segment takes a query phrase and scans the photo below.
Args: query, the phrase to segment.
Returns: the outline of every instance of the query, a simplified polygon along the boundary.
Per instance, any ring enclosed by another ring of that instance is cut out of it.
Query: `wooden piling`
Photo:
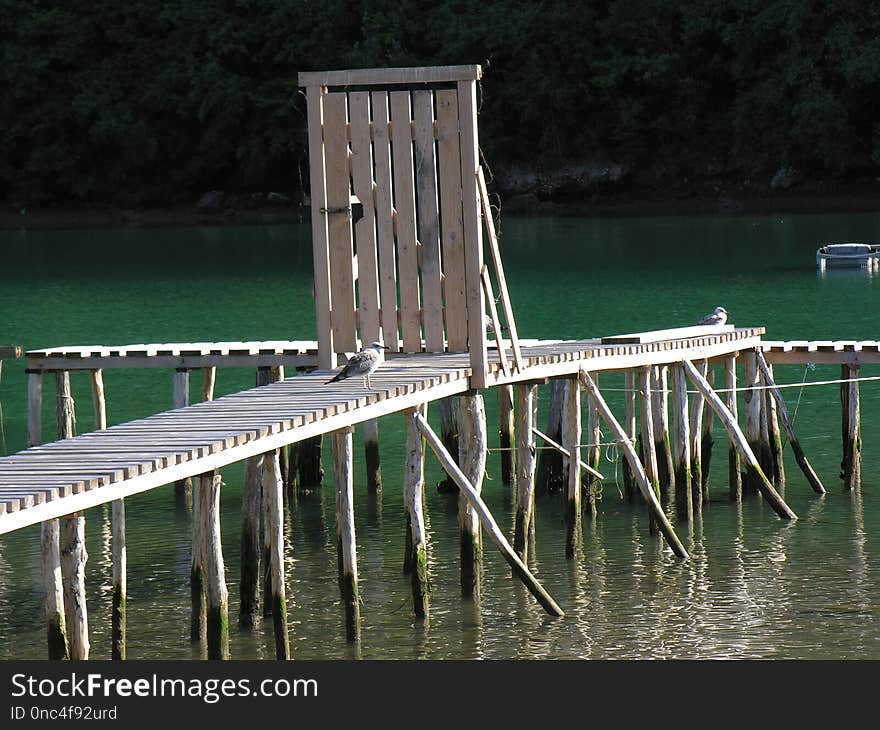
[[[446,450],[442,442],[421,414],[415,412],[412,416],[420,431],[448,474],[453,478],[477,514],[484,529],[513,570],[549,615],[560,617],[564,615],[562,610],[549,594],[534,577],[510,545],[480,496],[461,471],[451,454]]]
[[[744,392],[743,397],[745,414],[744,433],[747,443],[758,459],[761,452],[760,421],[762,394],[757,388],[761,384],[754,351],[746,351],[741,354],[743,362],[743,370]],[[758,489],[756,478],[745,473],[742,480],[743,494],[747,495],[756,493]]]
[[[126,607],[127,585],[127,561],[125,511],[124,499],[112,501],[111,510],[112,572],[113,587],[111,609],[111,659],[123,661],[126,657]],[[106,402],[102,369],[91,370],[91,378],[95,424],[96,431],[106,429],[107,425]]]
[[[694,513],[700,512],[702,508],[702,490],[703,476],[702,453],[702,437],[705,402],[703,395],[698,391],[691,400],[690,426],[691,447],[691,485]],[[704,359],[697,363],[701,376],[705,377],[709,366]]]
[[[632,445],[636,449],[637,437],[637,404],[638,392],[636,371],[630,370],[625,372],[625,391],[624,395],[625,409],[624,429]],[[634,475],[627,459],[623,459],[622,473],[625,497],[629,502],[634,500],[638,486]]]
[[[598,471],[601,461],[601,425],[598,412],[591,400],[587,402],[587,422],[586,437],[588,445],[586,449],[586,462],[593,471]],[[583,476],[584,481],[583,498],[583,509],[586,514],[595,516],[598,487],[602,481],[593,473],[588,471]],[[598,384],[598,375],[594,378]]]
[[[245,459],[244,480],[242,494],[242,519],[240,541],[240,578],[239,589],[240,601],[239,626],[244,629],[254,628],[259,610],[259,591],[261,556],[260,525],[260,517],[262,501],[262,467],[259,456]]]
[[[42,441],[42,372],[28,370],[28,412],[27,443],[28,447],[40,445]]]
[[[655,366],[651,370],[652,407],[654,448],[658,464],[658,479],[663,499],[667,502],[674,487],[674,478],[675,472],[671,446],[668,413],[668,366]]]
[[[382,490],[382,481],[380,460],[378,419],[370,419],[363,422],[363,435],[365,455],[367,490],[369,494],[379,494]]]
[[[324,471],[322,464],[322,443],[323,435],[318,435],[303,440],[295,444],[295,457],[290,460],[296,464],[296,482],[298,489],[304,492],[309,492],[321,489],[323,482]]]
[[[777,514],[784,519],[797,519],[796,515],[775,490],[764,473],[744,434],[739,428],[738,424],[717,394],[710,388],[708,383],[699,371],[689,361],[683,360],[682,365],[689,379],[701,393],[710,407],[714,410],[736,444],[752,481],[757,484],[762,494]]]
[[[653,435],[654,431],[653,422],[651,387],[651,366],[639,368],[639,379],[641,419],[641,439],[645,473],[658,500],[661,496],[658,474],[658,468]]]
[[[843,481],[845,490],[851,490],[860,486],[861,480],[861,448],[860,409],[860,396],[858,379],[860,371],[860,365],[843,365],[841,369],[841,380],[850,381],[841,383],[840,392],[842,411],[842,434],[843,452],[840,477]]]
[[[177,368],[173,376],[173,399],[172,408],[176,409],[185,407],[189,405],[189,370],[184,368]],[[187,479],[177,480],[174,485],[174,493],[179,497],[192,492],[192,478],[185,478]]]
[[[515,452],[514,447],[516,442],[515,431],[514,390],[513,385],[502,385],[497,387],[499,414],[499,445],[501,457],[501,468],[502,484],[511,485],[515,483],[516,470],[515,465]]]
[[[581,470],[580,466],[581,412],[580,381],[570,378],[566,384],[566,398],[563,417],[562,446],[570,453],[565,459],[568,480],[565,516],[566,530],[566,557],[570,558],[574,556],[581,539]]]
[[[214,399],[214,395],[216,380],[216,367],[212,366],[203,369],[203,388],[202,393],[203,401],[211,401]]]
[[[772,471],[772,480],[777,490],[784,494],[785,484],[785,473],[782,437],[779,424],[777,403],[772,392],[771,384],[774,382],[772,366],[765,362],[766,370],[766,377],[764,373],[764,369],[759,366],[761,374],[761,382],[766,388],[763,392],[765,399],[764,407],[767,415],[767,422]],[[763,359],[763,355],[758,351],[759,358]]]
[[[403,562],[410,576],[414,613],[418,619],[427,619],[429,610],[429,593],[427,567],[427,543],[423,511],[424,493],[424,447],[423,440],[413,420],[412,413],[424,413],[426,409],[425,405],[406,411],[406,446],[407,450],[404,485],[404,508],[408,538],[406,542],[408,553]]]
[[[459,463],[462,472],[477,494],[481,493],[487,457],[487,429],[484,398],[479,392],[465,394],[459,397]],[[478,597],[482,565],[482,541],[479,520],[467,497],[459,489],[458,504],[458,516],[460,540],[460,586],[463,597]]]
[[[707,413],[704,406],[701,426],[702,430],[700,442],[701,468],[701,500],[707,500],[708,496],[711,462],[714,443],[714,415],[710,409]],[[714,370],[709,369],[707,364],[705,376],[711,388],[715,390],[715,374]]]
[[[65,615],[60,546],[60,524],[58,518],[41,522],[41,544],[44,596],[44,607],[47,624],[47,636],[48,658],[52,660],[69,659],[69,653]]]
[[[229,659],[228,594],[225,578],[225,570],[222,553],[220,521],[220,497],[221,477],[218,469],[199,476],[198,494],[199,506],[198,515],[200,527],[199,532],[206,601],[206,619],[205,626],[208,659]]]
[[[285,660],[290,658],[284,575],[283,508],[283,483],[278,452],[277,450],[264,455],[263,484],[263,491],[266,496],[266,529],[269,545],[269,579],[276,652],[276,658]]]
[[[528,552],[529,534],[533,530],[534,510],[536,451],[535,436],[533,432],[535,425],[534,418],[537,393],[537,385],[529,383],[516,384],[517,452],[516,510],[513,548],[524,563],[528,564]]]
[[[693,521],[693,498],[691,486],[690,423],[688,408],[687,380],[681,365],[674,365],[672,369],[672,408],[674,416],[675,436],[673,440],[674,450],[674,472],[676,511],[678,517],[689,522]]]
[[[807,459],[800,444],[784,401],[779,390],[776,386],[763,354],[758,350],[757,357],[757,364],[769,388],[768,390],[775,399],[778,412],[783,424],[788,440],[799,466],[815,492],[819,494],[824,494],[826,490]]]
[[[740,502],[742,498],[742,479],[739,453],[732,439],[728,439],[728,469],[729,491],[731,501]],[[726,391],[725,402],[732,415],[733,419],[737,420],[738,411],[737,396],[737,375],[736,368],[737,352],[725,357],[725,387]]]
[[[336,495],[337,546],[339,583],[345,613],[347,641],[353,642],[360,640],[360,617],[353,494],[353,448],[352,427],[347,427],[331,433],[331,446],[333,455]]]
[[[205,529],[201,515],[202,510],[201,485],[198,479],[194,485],[192,519],[192,537],[190,583],[191,608],[190,623],[190,642],[195,643],[200,642],[205,631],[206,623],[206,586],[204,545],[205,539],[203,534]]]
[[[437,407],[440,418],[440,430],[444,445],[449,452],[457,456],[459,452],[459,438],[458,409],[459,405],[457,397],[447,397],[437,401]],[[452,479],[447,476],[437,486],[438,491],[442,493],[457,493],[457,487]]]
[[[559,452],[553,449],[542,448],[538,456],[535,483],[535,494],[554,493],[562,489],[563,479],[563,458]],[[565,380],[557,378],[550,381],[549,409],[546,430],[547,436],[556,441],[561,441],[562,416],[565,399]]]
[[[617,421],[588,372],[581,367],[579,377],[585,388],[589,397],[595,404],[602,418],[613,432],[613,436],[623,451],[642,494],[649,506],[652,518],[657,524],[661,532],[675,554],[681,558],[687,558],[688,554],[665,514],[657,496],[655,485],[649,478],[630,439],[621,425]]]

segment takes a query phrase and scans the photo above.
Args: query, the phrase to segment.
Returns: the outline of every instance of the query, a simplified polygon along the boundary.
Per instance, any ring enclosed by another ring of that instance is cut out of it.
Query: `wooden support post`
[[[742,498],[742,479],[739,455],[733,440],[728,439],[728,468],[729,490],[731,501],[740,502]],[[737,400],[737,377],[736,368],[737,352],[725,357],[725,387],[727,391],[725,401],[728,409],[731,413],[733,418],[737,420],[738,409]]]
[[[675,472],[670,439],[668,411],[668,366],[655,366],[651,370],[652,407],[654,448],[658,464],[658,479],[663,500],[667,502],[674,487],[674,478]]]
[[[601,426],[598,411],[592,401],[587,402],[587,421],[586,438],[588,445],[586,449],[586,462],[593,471],[598,471],[601,461]],[[584,475],[584,487],[583,494],[584,500],[583,509],[589,515],[595,516],[597,509],[596,505],[598,486],[601,480],[593,473],[589,471]],[[598,385],[598,374],[594,379]]]
[[[202,390],[203,401],[211,401],[214,399],[214,395],[216,380],[216,367],[212,366],[203,369],[203,392]]]
[[[762,396],[762,392],[756,388],[760,385],[760,380],[754,351],[747,351],[742,353],[743,365],[744,397],[745,423],[744,434],[748,444],[753,453],[759,458],[761,451],[760,420]],[[742,483],[744,495],[753,494],[758,491],[758,484],[754,475],[750,476],[747,472],[743,477]]]
[[[229,659],[228,596],[222,552],[220,521],[220,497],[221,477],[218,469],[199,476],[198,496],[199,502],[198,516],[200,525],[199,529],[200,547],[203,563],[205,594],[207,599],[206,612],[206,623],[207,655],[208,659]]]
[[[534,531],[534,508],[536,453],[535,436],[533,430],[535,426],[534,415],[536,411],[537,386],[529,383],[520,383],[516,385],[517,451],[516,511],[514,533],[514,549],[524,563],[528,564],[528,545],[530,532]]]
[[[514,446],[516,442],[514,422],[514,394],[512,385],[502,385],[497,387],[499,414],[499,445],[501,457],[501,466],[502,484],[511,485],[515,483],[515,455]]]
[[[269,543],[270,585],[276,654],[277,659],[290,659],[284,576],[283,509],[283,487],[278,450],[264,454],[263,491],[266,496],[266,531]]]
[[[404,561],[406,572],[410,573],[414,613],[418,619],[427,619],[429,610],[427,563],[427,543],[423,511],[424,493],[424,447],[422,438],[412,418],[413,413],[427,411],[424,405],[406,412],[406,441],[407,451],[404,486],[404,506],[407,534],[407,554]]]
[[[659,483],[657,461],[653,437],[653,421],[651,387],[651,366],[639,368],[639,379],[641,418],[641,438],[645,472],[656,496],[659,501],[661,495]]]
[[[841,472],[840,476],[844,483],[844,489],[849,490],[860,487],[861,479],[861,445],[859,377],[860,369],[859,365],[844,365],[841,369],[841,379],[851,381],[841,383],[842,429],[843,457],[841,463]]]
[[[360,640],[360,614],[353,498],[352,430],[350,426],[331,433],[336,489],[336,512],[339,583],[346,620],[346,635],[348,641],[353,642]]]
[[[299,489],[305,492],[317,491],[322,487],[324,472],[321,459],[323,435],[317,435],[296,443],[296,456],[294,460],[296,464],[296,481]]]
[[[28,420],[27,443],[28,447],[40,445],[42,440],[42,372],[36,371],[28,371]]]
[[[701,419],[702,432],[700,442],[701,464],[701,488],[702,500],[708,500],[708,495],[709,483],[712,454],[714,443],[714,414],[710,409],[707,413],[704,406],[704,412]],[[715,390],[715,371],[708,368],[707,362],[705,376],[711,388]]]
[[[113,587],[111,611],[111,657],[115,660],[124,660],[126,656],[126,605],[127,583],[127,560],[125,514],[125,506],[123,498],[112,502],[111,511],[112,555],[112,577]],[[91,370],[92,390],[96,431],[106,429],[107,421],[106,402],[102,369]]]
[[[635,371],[630,370],[625,372],[625,391],[624,395],[625,405],[625,414],[624,429],[634,448],[637,442],[637,406],[638,390]],[[625,498],[629,501],[633,501],[638,487],[635,477],[630,467],[628,460],[624,459],[622,471]]]
[[[767,414],[767,421],[772,471],[772,480],[777,490],[784,494],[785,484],[785,474],[782,438],[779,424],[777,403],[772,393],[773,375],[773,367],[765,362],[766,370],[766,375],[764,375],[764,369],[759,366],[762,384],[767,387],[763,392],[765,399],[764,407]],[[763,361],[763,354],[758,351],[758,355]]]
[[[62,517],[60,527],[62,540],[61,549],[61,569],[63,585],[65,620],[68,638],[69,656],[71,660],[85,660],[89,658],[90,645],[89,641],[85,586],[85,567],[88,557],[85,545],[85,517],[81,511]],[[56,422],[58,439],[74,438],[76,429],[75,406],[70,387],[69,371],[56,371]]]
[[[776,401],[777,409],[787,435],[789,443],[795,456],[797,462],[814,491],[819,494],[825,494],[825,489],[806,457],[795,432],[787,408],[779,390],[776,386],[762,352],[758,351],[757,364],[760,369],[772,395]]]
[[[183,408],[189,405],[189,370],[184,368],[179,368],[175,370],[173,378],[173,409]],[[175,494],[179,497],[192,492],[192,478],[186,478],[175,482],[174,489]]]
[[[487,429],[484,399],[480,393],[471,393],[460,396],[459,423],[459,463],[462,472],[477,493],[481,493],[487,457]],[[460,586],[463,597],[478,597],[482,565],[482,544],[480,526],[477,515],[464,494],[459,489],[458,504],[458,516],[460,540]]]
[[[757,484],[762,494],[777,514],[784,519],[797,519],[796,515],[775,490],[764,473],[744,434],[740,430],[738,424],[720,398],[710,387],[708,383],[698,370],[689,361],[683,360],[682,365],[688,377],[701,393],[710,407],[714,410],[732,438],[737,445],[749,474]]]
[[[254,628],[259,610],[259,590],[261,554],[260,529],[260,517],[262,498],[262,469],[259,456],[245,459],[244,481],[242,493],[242,520],[240,541],[240,580],[239,589],[240,601],[239,626],[244,629]]]
[[[648,477],[640,461],[637,453],[626,432],[614,417],[612,412],[602,397],[600,391],[587,371],[582,368],[579,374],[580,379],[584,386],[590,399],[594,402],[602,418],[612,431],[615,439],[623,450],[641,492],[649,506],[652,518],[658,525],[661,532],[675,554],[681,558],[687,558],[688,554],[665,514],[656,495],[655,486]]]
[[[690,427],[691,447],[691,485],[694,513],[700,512],[702,508],[702,487],[703,479],[702,456],[702,428],[704,413],[705,400],[702,394],[698,391],[694,396],[691,402]],[[708,365],[705,360],[700,360],[697,366],[702,376],[706,377]]]
[[[290,451],[288,447],[283,447],[278,450],[278,454],[280,470],[280,474],[283,484],[287,483],[289,478],[290,460]],[[270,382],[279,382],[285,380],[285,370],[283,365],[279,365],[270,367]]]
[[[378,419],[370,419],[363,422],[363,432],[365,455],[366,468],[367,490],[368,494],[380,494],[382,490],[382,481],[380,460]]]
[[[413,418],[422,434],[444,468],[453,478],[477,514],[483,527],[492,541],[500,551],[507,562],[548,614],[559,617],[564,615],[563,611],[535,578],[510,545],[480,496],[461,471],[453,458],[445,448],[441,440],[420,413],[413,413]]]
[[[458,409],[459,405],[457,397],[447,397],[437,401],[438,412],[440,417],[440,425],[441,435],[445,448],[452,454],[459,455],[459,425],[458,420],[459,416]],[[458,489],[453,480],[447,477],[436,486],[440,493],[456,493]]]
[[[563,479],[563,458],[559,452],[554,449],[542,448],[539,453],[536,472],[535,487],[536,494],[554,493],[562,489]],[[552,379],[550,385],[549,410],[547,420],[546,435],[557,442],[561,440],[562,415],[565,398],[565,379]]]
[[[691,486],[691,465],[690,450],[691,446],[690,431],[690,422],[688,408],[687,380],[681,365],[674,365],[672,369],[672,409],[674,414],[675,436],[673,440],[674,452],[676,513],[678,517],[689,522],[693,521],[693,498]]]
[[[580,465],[581,411],[580,384],[578,380],[572,379],[566,382],[566,397],[562,433],[562,446],[569,452],[569,456],[565,458],[568,475],[568,483],[565,514],[566,530],[566,557],[570,558],[574,556],[581,539],[581,472]]]
[[[190,629],[190,642],[195,643],[200,642],[204,633],[206,625],[206,587],[204,545],[205,539],[203,534],[205,529],[201,515],[201,483],[197,480],[194,488],[192,518],[192,540],[190,582],[191,606]]]
[[[67,637],[61,564],[59,519],[53,519],[41,522],[41,542],[44,594],[44,606],[47,623],[47,635],[48,657],[51,660],[69,659],[69,649]]]

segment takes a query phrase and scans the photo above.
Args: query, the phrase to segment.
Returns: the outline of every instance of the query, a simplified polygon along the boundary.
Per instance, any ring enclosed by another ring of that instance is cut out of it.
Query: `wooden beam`
[[[482,77],[481,65],[458,65],[453,66],[352,69],[344,70],[299,72],[298,77],[298,86],[305,87],[338,86],[344,87],[378,85],[407,85],[478,80]]]

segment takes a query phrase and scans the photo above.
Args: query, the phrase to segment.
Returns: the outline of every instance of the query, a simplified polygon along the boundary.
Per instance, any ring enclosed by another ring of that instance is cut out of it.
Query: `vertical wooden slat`
[[[28,371],[28,422],[27,443],[28,447],[39,445],[42,443],[42,373],[35,371]]]
[[[466,271],[466,297],[470,364],[472,369],[471,386],[476,389],[486,388],[487,362],[487,340],[484,324],[485,309],[481,281],[483,266],[482,228],[477,180],[479,161],[476,109],[476,81],[462,81],[457,83],[461,141],[462,197]]]
[[[307,102],[310,172],[310,201],[314,270],[314,286],[318,347],[318,367],[325,369],[335,367],[336,360],[330,321],[330,279],[327,217],[322,211],[326,206],[326,183],[323,132],[323,101],[324,93],[322,87],[312,86],[306,89]]]
[[[462,184],[457,91],[447,89],[436,91],[436,102],[442,245],[443,284],[447,341],[449,351],[467,351],[467,306],[465,280],[465,260],[462,212]]]
[[[421,352],[421,335],[419,281],[419,255],[416,242],[415,197],[411,124],[410,91],[395,91],[390,93],[393,154],[394,191],[400,299],[399,310],[405,352]]]
[[[337,92],[324,95],[324,139],[326,163],[327,227],[329,246],[331,324],[335,352],[353,351],[357,349],[353,273],[353,247],[351,217],[348,211],[351,192],[348,155],[348,141],[345,94]]]
[[[397,298],[396,259],[393,218],[393,191],[392,186],[388,96],[386,92],[371,92],[373,118],[373,148],[375,163],[376,198],[375,202],[378,250],[381,317],[384,344],[393,352],[399,351],[399,332]]]
[[[355,237],[358,260],[358,279],[357,286],[361,339],[364,345],[380,339],[379,283],[375,207],[373,197],[373,163],[371,154],[369,96],[368,92],[352,92],[349,96],[349,107],[353,189],[363,208],[363,217],[355,223]]]
[[[436,171],[436,160],[434,144],[434,115],[433,92],[429,90],[413,91],[414,145],[418,215],[418,237],[420,244],[420,264],[423,295],[423,321],[427,352],[439,352],[444,350],[443,305],[441,283],[441,260]]]

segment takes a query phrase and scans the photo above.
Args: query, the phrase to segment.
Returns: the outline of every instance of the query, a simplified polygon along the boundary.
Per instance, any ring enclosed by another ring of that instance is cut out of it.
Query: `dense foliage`
[[[486,72],[481,87],[481,141],[492,166],[516,164],[536,168],[601,159],[620,163],[634,182],[689,175],[764,176],[785,165],[808,177],[873,175],[880,162],[880,125],[874,109],[880,90],[880,4],[845,0],[584,0],[479,0],[13,0],[0,0],[0,199],[16,203],[138,205],[192,202],[204,189],[297,191],[306,166],[304,101],[296,86],[297,71],[352,67],[482,63]]]

